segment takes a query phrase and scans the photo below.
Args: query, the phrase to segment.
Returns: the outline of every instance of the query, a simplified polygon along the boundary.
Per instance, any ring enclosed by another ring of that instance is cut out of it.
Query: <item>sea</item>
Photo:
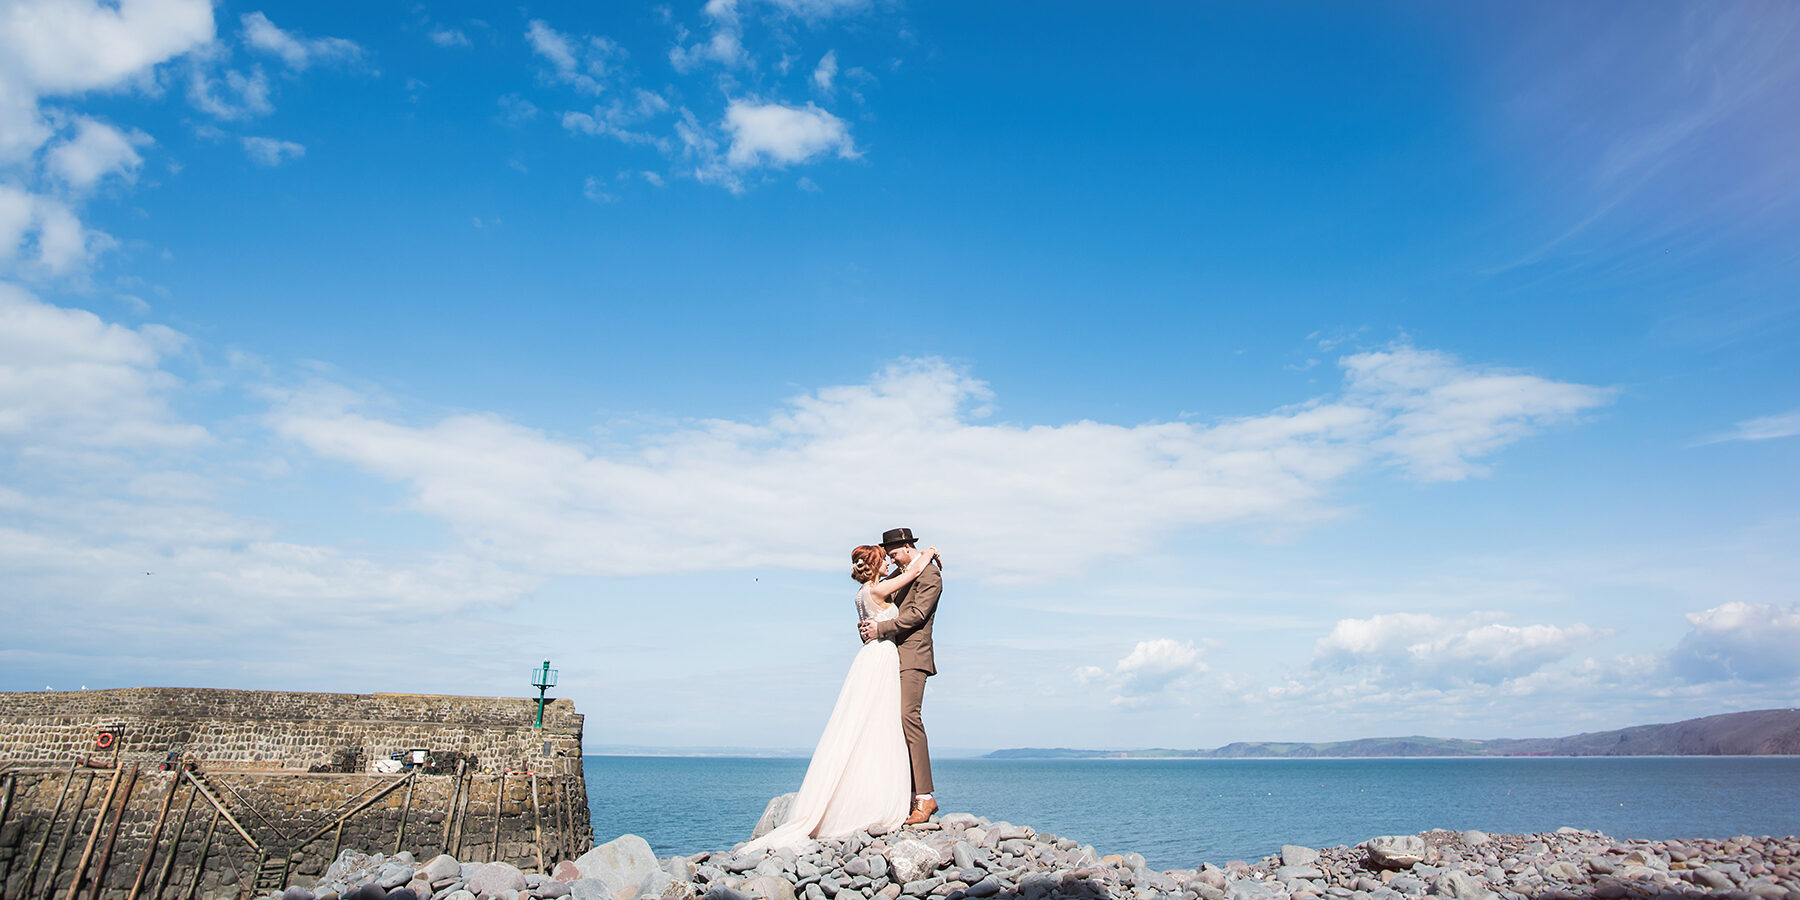
[[[1254,861],[1288,844],[1321,847],[1355,844],[1374,836],[1444,829],[1512,833],[1545,832],[1564,826],[1601,831],[1616,838],[1666,839],[1800,834],[1800,757],[1592,757],[1584,758],[1077,760],[944,759],[933,762],[940,813],[962,812],[1027,826],[1092,845],[1102,854],[1138,852],[1156,869],[1192,868],[1204,862]],[[806,759],[589,756],[584,759],[596,843],[629,833],[643,837],[660,856],[725,850],[747,838],[770,798],[799,788]]]

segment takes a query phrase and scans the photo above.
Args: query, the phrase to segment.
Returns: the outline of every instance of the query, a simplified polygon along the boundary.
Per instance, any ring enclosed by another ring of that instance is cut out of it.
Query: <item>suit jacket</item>
[[[912,669],[921,670],[930,675],[936,675],[933,652],[932,629],[942,588],[941,569],[935,563],[926,567],[894,600],[899,610],[896,618],[877,624],[877,639],[893,640],[897,644],[899,667],[902,671]]]

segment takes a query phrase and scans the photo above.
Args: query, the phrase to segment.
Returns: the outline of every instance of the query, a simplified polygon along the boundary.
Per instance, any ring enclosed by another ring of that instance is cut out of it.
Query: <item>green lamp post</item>
[[[543,714],[546,690],[557,684],[558,670],[551,668],[549,661],[545,660],[540,668],[534,669],[531,684],[539,689],[540,696],[538,701],[536,721],[534,727],[540,729],[543,725]]]

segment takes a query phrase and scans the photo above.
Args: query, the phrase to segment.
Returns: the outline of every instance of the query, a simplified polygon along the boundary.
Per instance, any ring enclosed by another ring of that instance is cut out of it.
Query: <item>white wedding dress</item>
[[[739,848],[740,853],[800,847],[817,838],[840,838],[877,824],[891,829],[903,823],[910,810],[911,772],[907,748],[901,728],[900,695],[897,648],[892,641],[878,640],[866,643],[856,655],[784,824]],[[873,616],[866,584],[855,597],[860,620],[888,621],[898,616],[897,606],[889,606]]]

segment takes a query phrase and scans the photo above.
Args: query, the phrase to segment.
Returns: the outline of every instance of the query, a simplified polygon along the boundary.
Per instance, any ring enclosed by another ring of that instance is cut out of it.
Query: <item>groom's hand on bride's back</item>
[[[876,635],[876,623],[872,620],[859,621],[858,630],[859,636],[861,640],[865,644],[875,639]]]

